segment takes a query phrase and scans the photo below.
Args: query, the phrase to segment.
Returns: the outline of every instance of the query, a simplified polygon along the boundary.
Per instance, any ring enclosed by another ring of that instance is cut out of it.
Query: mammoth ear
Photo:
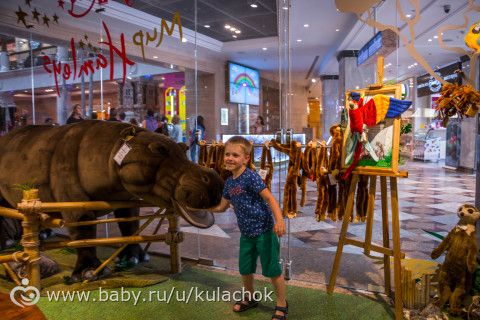
[[[127,141],[134,137],[135,136],[137,132],[135,127],[133,125],[122,130],[120,133],[121,138]]]
[[[186,144],[182,142],[178,143],[178,144],[182,149],[185,153],[189,148],[190,147]]]
[[[168,155],[169,153],[168,149],[160,142],[151,142],[148,146],[148,148],[153,152],[151,153],[163,155]]]

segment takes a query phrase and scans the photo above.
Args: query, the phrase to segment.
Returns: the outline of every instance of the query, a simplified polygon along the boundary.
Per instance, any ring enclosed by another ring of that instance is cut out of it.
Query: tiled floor
[[[401,248],[408,258],[428,259],[433,249],[440,241],[423,230],[446,234],[457,222],[456,210],[461,203],[474,203],[475,183],[475,176],[444,169],[441,164],[411,162],[403,169],[409,171],[409,178],[398,180],[401,238]],[[314,217],[314,211],[317,193],[315,184],[310,181],[307,192],[307,202],[296,218],[290,221],[290,233],[281,240],[281,255],[286,260],[291,260],[293,278],[310,282],[328,283],[342,222],[325,221],[318,223]],[[181,245],[181,254],[185,257],[210,259],[215,265],[231,269],[237,269],[237,259],[239,239],[239,233],[234,212],[230,210],[225,213],[216,215],[216,224],[208,230],[200,230],[183,223],[181,230],[185,232],[185,240]],[[337,285],[360,289],[375,290],[383,290],[383,266],[378,259],[366,257],[361,249],[351,246],[346,246],[342,258],[341,266],[337,279]],[[377,197],[373,229],[373,241],[380,244],[382,240],[381,225],[381,211],[378,184],[377,189]],[[348,232],[348,236],[363,239],[365,232],[365,223],[351,223]],[[169,252],[163,243],[152,244],[150,251]],[[278,176],[273,185],[274,195],[278,196]],[[113,237],[118,231],[115,226],[111,226],[109,234]],[[152,232],[155,226],[151,226],[144,233]],[[103,233],[105,229],[101,226],[99,232]],[[161,230],[166,231],[166,225]]]

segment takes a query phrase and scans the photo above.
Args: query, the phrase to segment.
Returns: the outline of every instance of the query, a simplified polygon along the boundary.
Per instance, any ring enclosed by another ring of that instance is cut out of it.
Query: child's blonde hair
[[[252,149],[252,143],[243,137],[239,136],[233,136],[226,142],[226,146],[228,144],[234,144],[241,145],[245,154],[248,156],[250,156]]]

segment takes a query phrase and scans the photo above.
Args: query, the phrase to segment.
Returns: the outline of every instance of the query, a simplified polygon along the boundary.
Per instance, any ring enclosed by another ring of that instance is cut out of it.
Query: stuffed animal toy
[[[281,152],[288,154],[289,158],[288,171],[284,188],[283,209],[283,216],[290,219],[296,217],[297,211],[297,194],[296,194],[298,186],[298,178],[300,174],[301,156],[302,152],[301,143],[292,140],[289,144],[279,144],[276,140],[272,139],[271,144],[275,149]]]
[[[339,171],[341,170],[342,166],[341,160],[342,156],[343,138],[343,133],[340,125],[336,124],[330,127],[330,133],[332,137],[332,144],[328,161],[329,180],[328,193],[329,197],[328,202],[328,210],[327,208],[328,215],[332,221],[337,221],[337,212],[339,208],[337,201],[337,182]]]
[[[327,192],[329,187],[328,176],[328,159],[327,148],[326,144],[323,140],[320,144],[317,157],[316,156],[317,162],[315,167],[316,171],[316,179],[318,195],[315,212],[316,220],[319,221],[325,220],[329,197]]]
[[[464,39],[466,45],[475,51],[479,52],[480,48],[480,22],[478,22],[470,26],[469,31],[466,35]]]
[[[471,275],[475,270],[476,266],[477,246],[475,228],[475,224],[480,218],[480,212],[474,207],[465,203],[457,209],[457,214],[460,219],[459,223],[450,231],[446,238],[443,239],[439,246],[432,251],[431,256],[434,259],[438,258],[445,250],[446,254],[445,260],[440,269],[438,284],[438,289],[440,297],[436,304],[441,308],[449,300],[449,313],[453,315],[459,315],[462,309],[460,304],[465,293],[467,293],[470,286],[468,279],[471,279]]]
[[[302,163],[301,164],[302,173],[301,178],[301,184],[300,182],[302,193],[300,206],[301,204],[302,208],[305,204],[306,198],[306,192],[307,178],[314,182],[316,177],[316,172],[315,168],[317,160],[316,142],[311,141],[307,143],[307,144],[304,152],[301,159]]]
[[[273,175],[273,164],[269,141],[266,141],[263,146],[262,149],[260,168],[263,172],[264,173],[259,175],[261,175],[263,180],[269,189],[271,190],[271,183]]]

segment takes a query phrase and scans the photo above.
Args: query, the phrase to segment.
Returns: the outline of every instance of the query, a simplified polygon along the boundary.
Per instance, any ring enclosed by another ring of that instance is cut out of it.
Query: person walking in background
[[[171,129],[170,136],[175,142],[180,143],[178,142],[183,142],[183,135],[182,128],[179,122],[180,122],[180,119],[178,115],[174,115],[172,119],[172,124]]]
[[[158,125],[157,121],[154,116],[154,113],[152,109],[148,109],[147,112],[147,116],[146,114],[145,120],[142,121],[141,127],[153,132],[157,129]]]
[[[254,125],[253,126],[253,133],[255,134],[259,134],[263,133],[264,123],[263,117],[262,116],[258,116]]]
[[[190,157],[192,162],[196,163],[198,162],[199,142],[200,141],[205,139],[205,133],[204,118],[200,115],[196,117],[196,122],[192,131],[191,130],[190,139]]]
[[[66,122],[66,124],[69,124],[79,122],[84,120],[81,113],[81,108],[80,104],[75,104],[69,117]]]
[[[120,120],[117,119],[117,112],[116,108],[111,108],[110,111],[110,113],[108,121],[115,121],[119,122]]]
[[[168,119],[166,116],[162,115],[161,114],[158,118],[158,124],[157,128],[154,132],[166,135],[167,136],[169,136]]]
[[[122,123],[123,122],[127,123],[127,121],[125,121],[126,117],[126,113],[125,112],[121,112],[119,115],[119,119]]]

